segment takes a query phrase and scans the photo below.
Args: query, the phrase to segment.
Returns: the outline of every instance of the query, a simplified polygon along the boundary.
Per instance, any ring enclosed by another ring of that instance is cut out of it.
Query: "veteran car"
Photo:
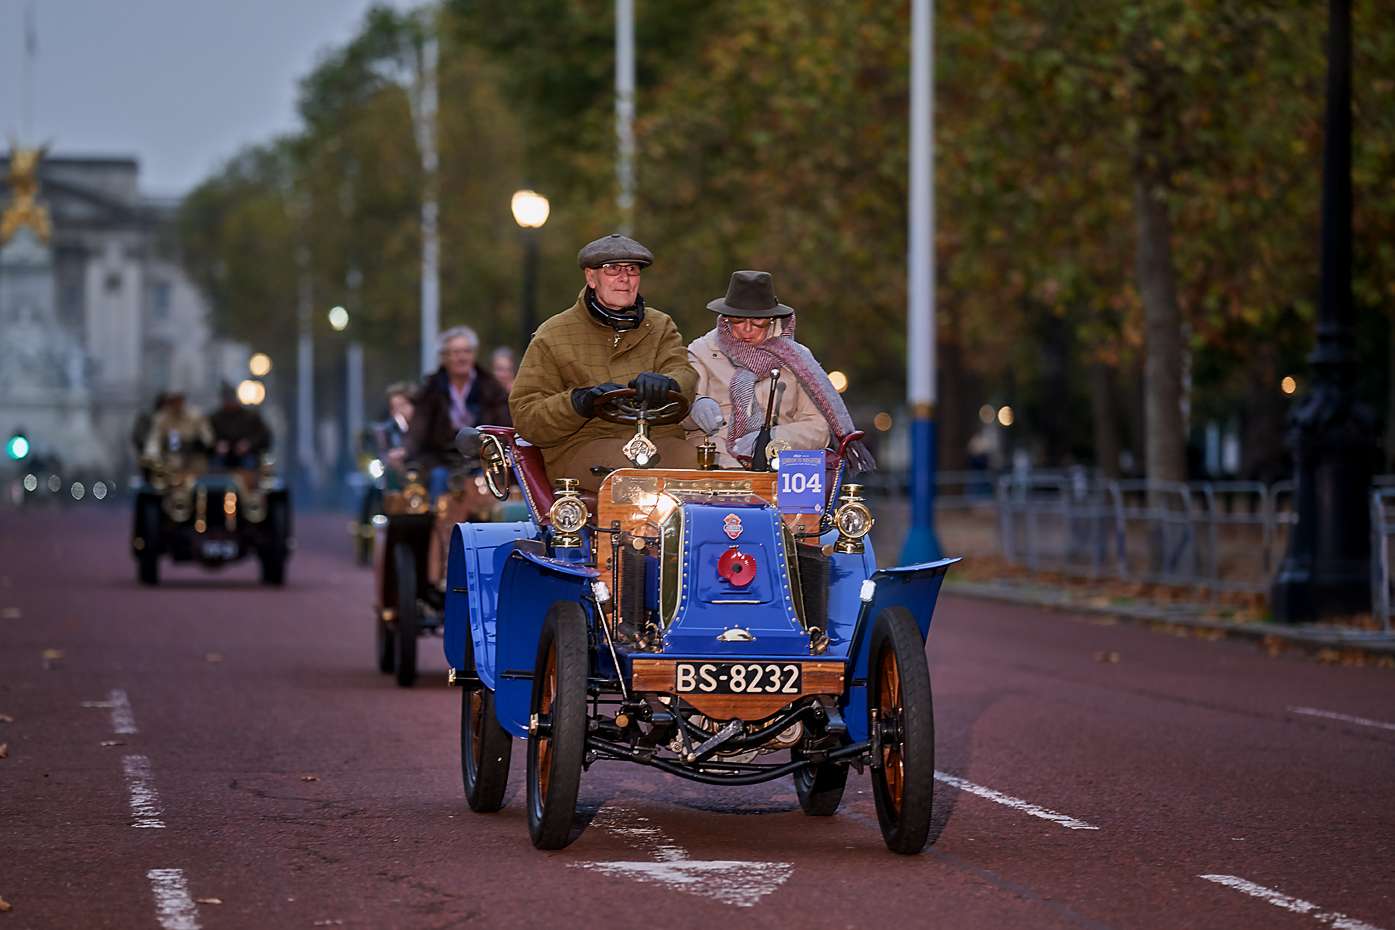
[[[462,687],[461,744],[464,792],[473,811],[494,812],[504,803],[512,739],[527,740],[526,804],[530,838],[539,849],[560,849],[577,835],[576,804],[582,771],[603,760],[638,764],[711,785],[745,785],[789,777],[806,814],[827,817],[839,808],[850,769],[869,770],[885,845],[901,854],[921,851],[929,831],[934,765],[931,689],[924,648],[938,589],[951,560],[878,570],[869,535],[874,519],[857,486],[846,481],[843,449],[781,451],[771,471],[719,470],[712,446],[700,453],[700,469],[667,469],[654,461],[648,428],[682,420],[688,404],[679,393],[657,410],[636,403],[632,388],[605,394],[597,415],[638,428],[625,450],[634,467],[612,471],[589,499],[569,476],[546,476],[539,451],[504,427],[462,431],[457,443],[467,455],[478,455],[494,494],[518,481],[530,508],[529,521],[458,524],[451,529],[446,588],[444,643],[451,683]]]

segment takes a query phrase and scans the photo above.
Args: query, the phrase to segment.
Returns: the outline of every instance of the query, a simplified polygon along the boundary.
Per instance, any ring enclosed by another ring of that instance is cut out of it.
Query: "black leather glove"
[[[571,403],[575,411],[580,415],[587,418],[595,417],[595,402],[601,396],[611,391],[620,389],[621,385],[615,383],[607,382],[590,387],[573,389],[571,393]]]
[[[671,391],[676,392],[680,390],[679,384],[669,376],[653,372],[644,372],[636,376],[628,385],[636,391],[636,400],[652,406],[658,406],[668,402],[667,393]]]

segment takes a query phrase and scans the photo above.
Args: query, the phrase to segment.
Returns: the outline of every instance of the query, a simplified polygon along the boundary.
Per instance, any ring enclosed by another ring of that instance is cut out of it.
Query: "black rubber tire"
[[[792,776],[801,808],[806,815],[824,817],[833,815],[839,808],[848,781],[848,765],[824,762],[813,765],[797,771]],[[791,754],[794,759],[800,758],[800,752],[796,748]]]
[[[462,781],[468,806],[477,813],[494,813],[503,806],[511,766],[512,736],[499,724],[495,711],[494,692],[480,685],[462,688],[461,719],[461,759]]]
[[[893,707],[899,736],[883,737],[882,759],[874,761],[871,779],[880,828],[887,847],[893,852],[910,855],[920,853],[927,842],[932,816],[934,776],[934,727],[930,677],[922,637],[912,614],[903,607],[890,607],[877,616],[870,639],[868,686],[869,717],[881,702]],[[882,701],[883,682],[897,684],[895,700]],[[894,670],[895,678],[883,670],[888,666]]]
[[[394,625],[395,663],[396,679],[398,686],[409,687],[414,684],[417,676],[417,641],[420,625],[417,591],[417,576],[415,552],[406,544],[398,543],[393,550],[396,590],[396,617]]]
[[[264,525],[271,540],[258,548],[258,557],[260,564],[260,580],[263,585],[280,586],[285,582],[285,571],[289,550],[290,521],[289,502],[282,497],[269,502],[269,509]]]
[[[535,733],[528,739],[527,801],[530,838],[537,849],[558,850],[571,843],[586,739],[589,656],[587,625],[584,612],[578,604],[564,601],[554,604],[548,611],[540,636],[535,666],[531,712],[549,725],[547,737]]]
[[[159,585],[159,536],[161,521],[161,506],[159,500],[154,498],[141,498],[137,504],[137,535],[143,540],[143,548],[136,553],[138,581],[143,585],[154,586]]]

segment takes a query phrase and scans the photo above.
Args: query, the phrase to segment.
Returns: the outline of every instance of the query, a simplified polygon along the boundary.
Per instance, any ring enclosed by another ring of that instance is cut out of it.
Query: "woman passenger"
[[[763,426],[772,383],[771,370],[781,370],[770,442],[778,449],[824,449],[831,435],[838,442],[855,428],[843,400],[809,350],[794,339],[796,316],[794,309],[777,301],[770,273],[760,271],[738,271],[732,274],[726,296],[709,302],[707,307],[719,316],[715,328],[689,345],[689,361],[698,373],[697,394],[715,399],[727,429],[713,437],[719,448],[719,464],[730,469],[750,465],[756,439]],[[848,446],[849,465],[858,472],[875,469],[875,460],[861,440]],[[699,407],[691,418],[706,431],[721,425],[715,416],[702,416]]]

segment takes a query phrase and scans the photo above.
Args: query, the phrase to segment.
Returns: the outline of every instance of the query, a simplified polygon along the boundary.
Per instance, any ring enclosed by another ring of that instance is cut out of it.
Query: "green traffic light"
[[[11,435],[6,445],[6,453],[11,460],[19,461],[27,457],[30,451],[30,444],[27,438],[21,434]]]

